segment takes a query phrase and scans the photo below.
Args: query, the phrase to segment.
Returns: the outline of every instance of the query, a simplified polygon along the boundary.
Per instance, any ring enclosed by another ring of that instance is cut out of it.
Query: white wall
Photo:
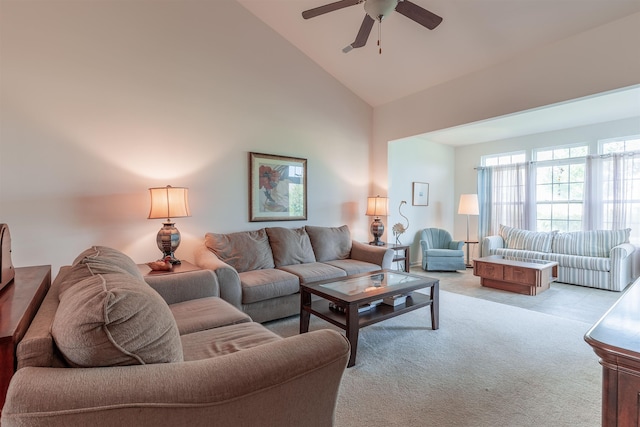
[[[372,159],[372,169],[376,170],[373,185],[373,193],[379,188],[385,188],[388,177],[388,142],[403,138],[552,104],[633,85],[640,83],[640,57],[637,53],[640,36],[640,12],[620,20],[598,27],[559,42],[530,51],[501,64],[451,81],[397,101],[375,108]],[[456,196],[452,198],[453,209],[457,209],[457,195],[467,191],[468,182],[461,183],[456,179]],[[460,218],[456,218],[455,235],[459,237],[466,233],[466,221],[461,229]],[[455,170],[466,169],[465,173],[471,173],[467,166],[456,163]]]
[[[260,228],[264,226],[349,225],[356,239],[367,240],[369,219],[364,214],[369,187],[369,151],[372,123],[372,109],[233,0],[202,2],[93,2],[33,0],[26,2],[0,2],[0,35],[2,43],[0,122],[0,221],[9,224],[13,242],[13,261],[16,266],[52,264],[55,272],[91,244],[109,245],[125,251],[137,262],[151,261],[161,256],[154,239],[162,224],[160,220],[147,220],[149,205],[148,187],[169,185],[190,187],[192,217],[175,220],[184,240],[176,255],[188,260],[207,231],[226,232]],[[248,223],[248,155],[251,151],[308,158],[308,222]]]
[[[407,222],[400,214],[399,209],[400,204],[403,200],[407,202],[402,208],[402,214],[407,217],[409,224],[407,232],[400,236],[400,243],[411,245],[410,254],[412,264],[419,263],[421,259],[419,242],[422,229],[430,227],[442,228],[452,232],[454,221],[453,199],[454,195],[454,182],[451,176],[456,168],[455,161],[455,151],[453,147],[431,142],[418,138],[408,138],[402,140],[394,141],[389,144],[389,192],[391,196],[389,202],[390,215],[387,219],[386,228],[388,242],[396,242],[391,229],[394,224],[400,223],[406,226]],[[424,182],[429,184],[429,206],[412,206],[412,182]]]

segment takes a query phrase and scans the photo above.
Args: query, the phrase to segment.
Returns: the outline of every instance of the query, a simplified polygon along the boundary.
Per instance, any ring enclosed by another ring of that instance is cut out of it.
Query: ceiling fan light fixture
[[[365,12],[372,18],[378,21],[381,21],[392,12],[395,10],[398,4],[398,0],[366,0],[364,6]]]

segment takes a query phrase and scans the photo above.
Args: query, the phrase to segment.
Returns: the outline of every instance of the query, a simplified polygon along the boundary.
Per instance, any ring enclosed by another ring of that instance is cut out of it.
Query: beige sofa
[[[536,232],[500,225],[498,235],[485,237],[482,241],[482,256],[499,255],[511,257],[552,261],[558,262],[558,278],[559,282],[615,291],[623,291],[632,280],[632,263],[635,247],[629,243],[630,229],[612,230],[596,230],[577,232]]]
[[[349,344],[341,334],[330,330],[321,330],[283,339],[218,297],[218,283],[215,274],[207,270],[146,277],[128,257],[112,248],[94,247],[82,253],[71,266],[63,268],[52,285],[27,332],[17,349],[18,369],[11,381],[1,419],[2,426],[242,426],[332,426],[339,385],[349,357]]]
[[[203,245],[196,250],[195,261],[198,266],[214,271],[220,284],[220,296],[249,315],[254,321],[263,322],[298,314],[300,310],[299,284],[342,277],[390,268],[394,255],[394,250],[353,241],[348,226],[339,227],[328,227],[308,226],[297,228],[276,227],[226,234],[206,233]]]

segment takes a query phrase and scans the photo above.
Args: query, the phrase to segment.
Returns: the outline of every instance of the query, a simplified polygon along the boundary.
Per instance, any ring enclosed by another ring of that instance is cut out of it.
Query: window
[[[525,151],[517,151],[519,152],[505,153],[493,155],[482,156],[481,161],[482,166],[493,166],[513,164],[520,163],[524,163],[526,159]]]
[[[535,170],[536,174],[536,231],[548,231],[557,230],[563,232],[582,230],[582,218],[585,180],[585,163],[588,152],[587,144],[540,149],[534,152],[537,161]]]
[[[599,142],[600,150],[600,154],[605,154],[620,153],[634,151],[640,151],[640,135],[638,136],[631,137],[628,139],[620,139],[604,140]]]
[[[508,163],[525,158],[524,152],[499,154],[482,157],[485,166],[478,167],[478,188],[488,201],[487,208],[481,210],[481,232],[486,233],[495,233],[499,224],[540,231],[556,231],[565,232],[602,229],[631,229],[630,242],[636,245],[640,244],[640,134],[628,137],[598,141],[599,155],[589,155],[589,143],[542,148],[532,152],[533,163]]]

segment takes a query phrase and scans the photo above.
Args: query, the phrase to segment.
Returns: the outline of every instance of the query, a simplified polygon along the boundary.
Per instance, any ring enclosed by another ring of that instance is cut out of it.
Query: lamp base
[[[384,246],[386,243],[380,240],[380,238],[383,234],[385,229],[383,224],[379,218],[375,218],[371,225],[370,230],[375,239],[371,242],[369,242],[370,245],[379,246]]]
[[[158,247],[163,254],[163,259],[169,258],[169,262],[172,264],[181,264],[181,261],[176,258],[174,253],[180,245],[181,237],[179,232],[172,222],[164,222],[162,227],[157,234],[157,243]]]

